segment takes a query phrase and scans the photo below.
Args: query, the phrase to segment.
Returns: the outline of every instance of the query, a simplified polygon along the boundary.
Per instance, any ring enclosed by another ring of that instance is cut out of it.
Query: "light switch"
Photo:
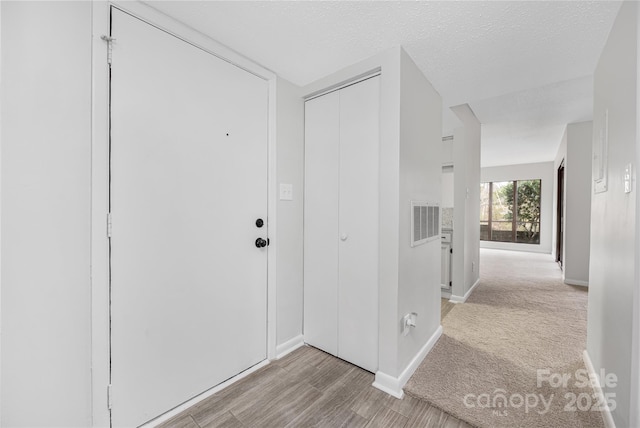
[[[624,189],[625,193],[630,193],[632,190],[632,164],[630,163],[625,167],[624,176]]]
[[[293,199],[293,185],[291,184],[280,183],[279,191],[280,193],[280,200],[292,201]]]

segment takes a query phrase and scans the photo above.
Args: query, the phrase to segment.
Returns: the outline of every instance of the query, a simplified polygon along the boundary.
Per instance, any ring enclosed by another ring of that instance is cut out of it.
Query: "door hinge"
[[[111,238],[112,232],[112,217],[111,213],[107,213],[107,237],[110,238]]]
[[[107,400],[108,410],[111,410],[112,408],[112,386],[110,383],[107,387]]]
[[[453,253],[453,249],[450,249],[450,254],[452,254]]]
[[[452,281],[449,281],[449,285],[451,288],[452,284]]]
[[[102,34],[101,39],[107,42],[107,61],[110,66],[112,63],[112,59],[113,43],[116,39],[109,36],[103,35]]]

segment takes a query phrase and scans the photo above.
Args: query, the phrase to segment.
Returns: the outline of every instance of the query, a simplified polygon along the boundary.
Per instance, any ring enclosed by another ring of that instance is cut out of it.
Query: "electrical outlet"
[[[624,192],[627,193],[631,193],[632,189],[632,164],[630,163],[625,167],[624,176]]]
[[[402,322],[402,334],[403,336],[407,336],[410,330],[410,319],[411,315],[409,314],[408,314],[404,316]]]
[[[409,333],[411,328],[416,326],[417,317],[417,313],[414,312],[406,314],[403,318],[402,323],[402,335],[406,337]]]

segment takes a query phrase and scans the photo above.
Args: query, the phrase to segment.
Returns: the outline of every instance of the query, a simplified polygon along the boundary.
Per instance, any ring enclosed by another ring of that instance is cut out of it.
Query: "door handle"
[[[255,242],[255,246],[258,248],[262,248],[269,245],[269,239],[265,240],[261,238],[257,238]]]

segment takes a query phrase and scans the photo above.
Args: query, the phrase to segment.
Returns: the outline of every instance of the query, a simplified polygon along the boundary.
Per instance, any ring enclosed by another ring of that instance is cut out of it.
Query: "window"
[[[518,181],[494,182],[481,183],[480,194],[481,199],[480,214],[480,239],[488,241],[511,242],[519,243],[540,244],[540,216],[541,180],[520,180]]]

